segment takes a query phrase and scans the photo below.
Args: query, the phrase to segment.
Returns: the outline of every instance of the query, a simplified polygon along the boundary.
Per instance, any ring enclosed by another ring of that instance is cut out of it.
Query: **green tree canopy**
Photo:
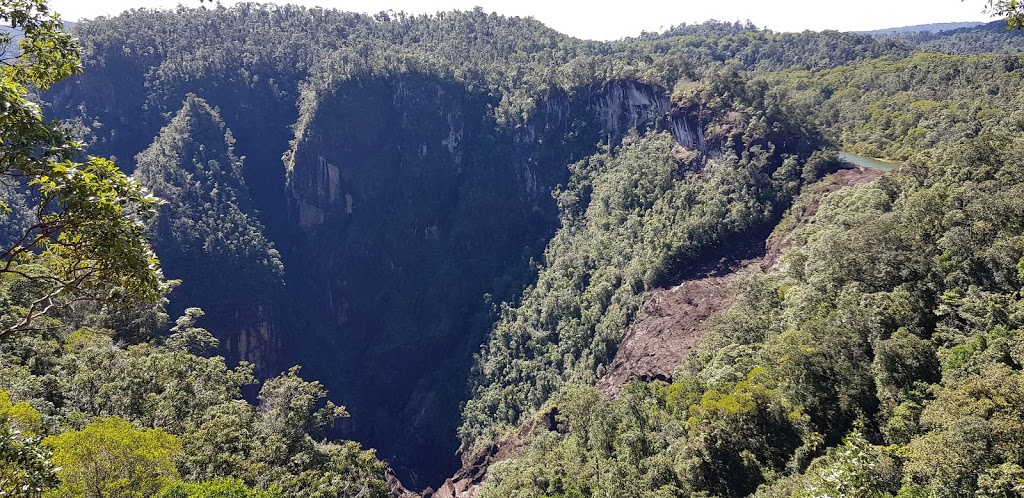
[[[987,0],[988,7],[987,11],[995,15],[1007,18],[1009,28],[1018,29],[1024,28],[1024,3],[1017,0]]]
[[[50,451],[40,445],[40,414],[26,402],[12,403],[8,393],[0,388],[0,496],[9,497],[37,497],[42,490],[54,486],[57,481]]]
[[[20,330],[32,329],[34,319],[52,310],[80,300],[108,300],[115,288],[124,290],[116,294],[144,301],[158,300],[164,287],[157,259],[148,244],[143,220],[151,216],[158,201],[117,169],[111,161],[97,157],[83,157],[83,146],[57,123],[45,121],[38,105],[28,99],[30,88],[44,88],[79,71],[79,49],[56,14],[50,11],[44,0],[4,0],[0,5],[0,21],[23,32],[17,55],[6,56],[13,41],[11,33],[0,34],[0,106],[5,110],[0,116],[0,182],[4,188],[0,201],[0,216],[6,224],[16,225],[0,242],[0,285],[7,286],[16,281],[30,281],[32,298],[26,306],[10,306],[0,311],[0,339]]]
[[[118,417],[96,419],[79,431],[70,431],[46,438],[43,443],[54,450],[53,461],[60,469],[61,486],[52,492],[53,497],[76,497],[139,498],[151,496],[178,476],[174,460],[182,450],[178,438],[159,429],[138,430]]]

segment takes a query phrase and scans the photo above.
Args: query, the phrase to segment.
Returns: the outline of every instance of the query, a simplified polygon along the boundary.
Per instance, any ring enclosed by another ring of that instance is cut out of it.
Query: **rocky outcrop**
[[[608,83],[601,91],[597,92],[591,109],[601,124],[602,130],[614,137],[621,137],[633,130],[640,129],[652,124],[671,133],[676,142],[690,150],[706,152],[706,144],[703,127],[689,115],[673,115],[671,102],[667,90],[657,85],[642,84],[634,81],[625,80]]]
[[[414,496],[421,498],[474,498],[487,478],[491,465],[515,457],[524,449],[528,440],[541,431],[553,431],[557,429],[558,409],[551,409],[537,415],[530,423],[524,424],[517,433],[507,435],[492,443],[471,453],[462,455],[462,467],[436,490],[429,488]],[[412,498],[407,496],[402,498]]]
[[[281,351],[282,343],[273,314],[271,306],[264,304],[256,304],[247,307],[239,306],[229,311],[233,317],[222,319],[234,325],[229,330],[226,339],[222,341],[222,348],[229,357],[248,362],[254,365],[259,373],[267,374],[271,373],[268,367],[277,366]]]

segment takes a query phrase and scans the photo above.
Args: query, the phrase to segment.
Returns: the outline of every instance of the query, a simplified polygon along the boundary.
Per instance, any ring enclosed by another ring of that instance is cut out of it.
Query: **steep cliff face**
[[[629,81],[614,81],[598,87],[573,90],[572,95],[557,88],[538,98],[525,121],[499,126],[490,110],[499,103],[456,82],[430,75],[405,74],[390,82],[388,78],[356,79],[309,98],[316,102],[310,117],[300,121],[296,145],[286,157],[292,218],[306,228],[324,223],[325,214],[343,205],[345,214],[352,214],[356,200],[350,182],[343,182],[344,170],[363,169],[366,159],[401,167],[380,174],[391,179],[396,174],[420,174],[427,163],[434,170],[446,170],[450,179],[467,176],[464,168],[494,172],[495,167],[467,164],[491,158],[504,165],[502,180],[515,180],[514,190],[524,196],[545,203],[554,184],[544,180],[565,180],[564,161],[588,154],[598,141],[615,145],[630,132],[657,128],[669,130],[678,143],[691,150],[705,151],[704,129],[690,117],[670,116],[671,104],[665,88]],[[341,157],[359,164],[339,165],[333,157]],[[329,119],[335,127],[330,130],[322,130]],[[545,171],[537,171],[543,162]]]
[[[658,127],[669,131],[677,143],[690,150],[704,153],[708,152],[703,128],[690,117],[673,113],[669,97],[665,89],[654,85],[648,85],[626,80],[610,82],[593,99],[591,108],[601,124],[602,131],[611,138],[620,137],[635,129],[641,129],[653,123]]]
[[[551,189],[569,179],[567,165],[594,152],[599,142],[618,143],[626,133],[654,126],[672,128],[667,93],[661,88],[623,81],[570,93],[555,89],[538,99],[524,122],[500,125],[490,110],[500,103],[457,82],[429,74],[408,73],[384,78],[352,79],[314,95],[315,109],[300,121],[294,146],[287,159],[291,220],[303,229],[285,253],[291,290],[302,288],[304,332],[289,349],[298,352],[309,373],[326,383],[354,415],[345,432],[380,450],[396,467],[408,486],[436,482],[457,465],[455,429],[472,359],[494,319],[494,303],[513,301],[533,276],[530,258],[538,258],[559,221]],[[681,122],[682,140],[689,144],[703,143],[696,126]]]
[[[227,320],[232,324],[227,327],[230,340],[221,344],[225,357],[246,361],[256,366],[257,373],[265,378],[281,368],[282,337],[273,310],[273,303],[258,302],[246,305],[233,307]]]

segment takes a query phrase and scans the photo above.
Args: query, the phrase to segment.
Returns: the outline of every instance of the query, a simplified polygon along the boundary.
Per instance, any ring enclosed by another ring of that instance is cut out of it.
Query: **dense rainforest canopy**
[[[437,487],[462,464],[486,463],[471,492],[482,497],[667,497],[700,496],[1014,497],[1024,493],[1024,171],[1018,164],[1024,148],[1024,40],[1004,22],[944,32],[871,35],[834,32],[775,33],[736,23],[684,25],[615,42],[575,40],[534,21],[472,11],[416,16],[384,11],[374,16],[278,5],[138,10],[77,24],[70,35],[42,1],[3,0],[0,18],[24,34],[18,52],[2,50],[0,217],[0,494],[29,497],[201,497],[410,496],[403,488]],[[728,273],[721,310],[700,324],[699,345],[668,372],[607,387],[610,369],[637,323],[652,313],[654,296],[710,274]],[[848,171],[837,150],[897,161],[902,166],[860,186],[835,187]],[[992,2],[1013,22],[1016,3]],[[5,30],[0,45],[12,47],[17,38]]]

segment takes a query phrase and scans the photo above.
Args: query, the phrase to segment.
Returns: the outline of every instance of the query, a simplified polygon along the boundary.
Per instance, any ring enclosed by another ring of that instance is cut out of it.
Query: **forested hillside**
[[[777,272],[751,271],[737,282],[738,302],[710,326],[711,334],[676,372],[671,381],[629,385],[613,400],[605,400],[587,383],[566,384],[546,407],[556,423],[535,436],[520,457],[498,464],[480,496],[611,496],[682,496],[704,492],[716,496],[1017,496],[1023,479],[1020,456],[1022,339],[1020,334],[1021,242],[1020,176],[1013,160],[1021,141],[987,134],[945,146],[936,156],[867,185],[826,196],[812,223],[796,233],[803,247],[789,252]]]
[[[925,51],[952,54],[1016,53],[1024,49],[1024,38],[1018,30],[1008,31],[1006,21],[995,21],[989,24],[930,32],[922,31],[908,31],[893,33],[887,36],[913,43]]]
[[[120,496],[202,497],[405,496],[453,497],[1019,496],[1024,488],[1024,338],[1021,334],[1024,249],[1022,75],[1019,35],[994,25],[945,31],[872,35],[834,32],[773,33],[748,24],[708,22],[612,42],[578,41],[529,18],[507,18],[482,11],[367,15],[267,4],[133,11],[74,25],[74,42],[40,0],[0,11],[0,18],[27,36],[20,52],[4,58],[1,174],[0,353],[0,492],[13,496],[77,497]],[[687,330],[657,329],[663,340],[697,345],[664,372],[607,375],[638,320],[687,312],[654,299],[698,280],[721,284],[712,312]],[[836,150],[897,161],[902,167],[853,179]]]
[[[772,189],[764,183],[789,155],[800,164],[815,147],[813,134],[767,106],[779,106],[733,70],[722,70],[719,96],[701,89],[704,75],[737,56],[756,67],[809,69],[907,51],[907,47],[843,33],[777,35],[746,26],[714,23],[647,40],[607,43],[574,40],[528,19],[504,18],[478,11],[421,16],[366,16],[294,7],[244,5],[231,9],[183,9],[173,12],[140,11],[77,26],[86,71],[45,94],[55,114],[71,122],[95,153],[111,156],[157,194],[175,193],[154,223],[154,241],[168,277],[184,281],[169,297],[172,313],[201,304],[230,361],[251,360],[262,374],[300,363],[354,413],[340,431],[382,451],[407,481],[425,485],[443,478],[455,466],[460,402],[465,401],[474,352],[484,343],[502,302],[517,302],[561,221],[552,190],[573,181],[570,164],[619,145],[628,135],[661,129],[698,155],[685,167],[700,172],[706,156],[732,151],[738,169],[749,163],[764,164],[764,179],[751,180],[751,188]],[[794,192],[752,194],[758,215],[708,239],[665,250],[665,257],[685,260],[730,237],[768,229]],[[609,360],[618,332],[611,332],[603,351],[590,360],[593,369]],[[728,114],[733,103],[744,106],[742,114]],[[201,189],[185,196],[189,180]]]

